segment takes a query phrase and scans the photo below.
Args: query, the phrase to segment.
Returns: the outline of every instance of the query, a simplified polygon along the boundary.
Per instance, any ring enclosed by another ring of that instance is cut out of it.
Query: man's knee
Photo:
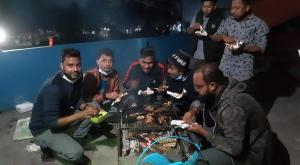
[[[63,154],[65,158],[66,159],[70,161],[76,161],[81,159],[84,153],[84,149],[81,147],[76,147],[78,148],[73,148],[68,151],[64,153]]]

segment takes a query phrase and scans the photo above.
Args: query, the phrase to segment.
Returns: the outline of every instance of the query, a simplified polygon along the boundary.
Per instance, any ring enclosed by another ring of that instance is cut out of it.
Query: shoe
[[[94,145],[90,143],[86,143],[82,145],[83,149],[86,151],[96,151],[97,149],[98,148]]]
[[[129,155],[131,150],[128,148],[126,149],[122,149],[122,156],[128,156]]]
[[[55,160],[55,158],[52,150],[48,148],[41,148],[42,154],[41,153],[41,158],[42,162],[54,162]]]
[[[85,155],[83,155],[82,158],[72,163],[75,165],[92,165],[92,161]]]

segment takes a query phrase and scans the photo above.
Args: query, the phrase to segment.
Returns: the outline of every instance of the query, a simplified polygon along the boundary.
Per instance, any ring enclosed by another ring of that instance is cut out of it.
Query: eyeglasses
[[[203,88],[205,85],[209,85],[206,83],[202,84],[200,84],[194,85],[194,91],[196,91],[196,92]]]
[[[194,85],[194,91],[198,91],[205,85]]]

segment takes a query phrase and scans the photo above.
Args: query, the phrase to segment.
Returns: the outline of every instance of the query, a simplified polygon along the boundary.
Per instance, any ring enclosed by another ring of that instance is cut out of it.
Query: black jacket
[[[197,94],[194,90],[193,83],[193,72],[189,70],[184,76],[185,78],[182,80],[176,80],[168,76],[166,81],[166,85],[169,87],[168,90],[169,91],[177,93],[182,93],[183,89],[185,89],[187,93],[181,98],[179,99],[174,99],[174,102],[176,105],[181,111],[180,113],[184,114],[185,112],[189,110],[189,107],[192,102],[196,99],[197,99]]]
[[[224,50],[224,43],[220,42],[216,42],[212,40],[208,37],[199,37],[193,34],[192,44],[193,52],[195,52],[197,48],[197,45],[198,39],[202,39],[203,41],[203,49],[205,57],[205,61],[210,62],[220,62],[220,60],[223,54]],[[219,10],[215,10],[211,15],[209,19],[205,29],[209,35],[213,35],[218,29],[221,23],[224,18],[223,14]],[[203,16],[202,11],[199,11],[196,17],[196,22],[200,23],[202,26],[203,22]]]
[[[155,88],[159,87],[164,79],[164,65],[159,63],[155,63],[155,64],[149,73],[145,73],[142,69],[138,61],[134,61],[130,66],[126,74],[123,82],[123,86],[125,89],[129,89],[130,87],[128,84],[129,81],[134,79],[139,81],[138,85],[136,90],[145,90],[148,88],[146,87]]]

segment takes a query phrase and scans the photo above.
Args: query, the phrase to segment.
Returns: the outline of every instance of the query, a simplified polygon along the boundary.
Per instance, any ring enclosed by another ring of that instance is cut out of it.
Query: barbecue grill
[[[120,156],[122,156],[122,147],[123,131],[125,130],[132,135],[129,137],[125,137],[129,139],[127,140],[132,140],[140,142],[143,141],[139,135],[143,133],[152,133],[150,132],[162,133],[166,135],[170,135],[170,131],[172,128],[170,122],[173,118],[177,118],[177,112],[172,109],[172,103],[168,100],[154,100],[151,98],[132,94],[128,94],[118,103],[115,106],[117,107],[118,111],[110,116],[108,120],[112,123],[112,121],[117,122],[118,136],[117,134],[118,142],[118,161]],[[150,114],[153,117],[155,121],[151,123],[146,122],[147,118]],[[156,120],[161,117],[164,116],[165,122],[160,123]]]

